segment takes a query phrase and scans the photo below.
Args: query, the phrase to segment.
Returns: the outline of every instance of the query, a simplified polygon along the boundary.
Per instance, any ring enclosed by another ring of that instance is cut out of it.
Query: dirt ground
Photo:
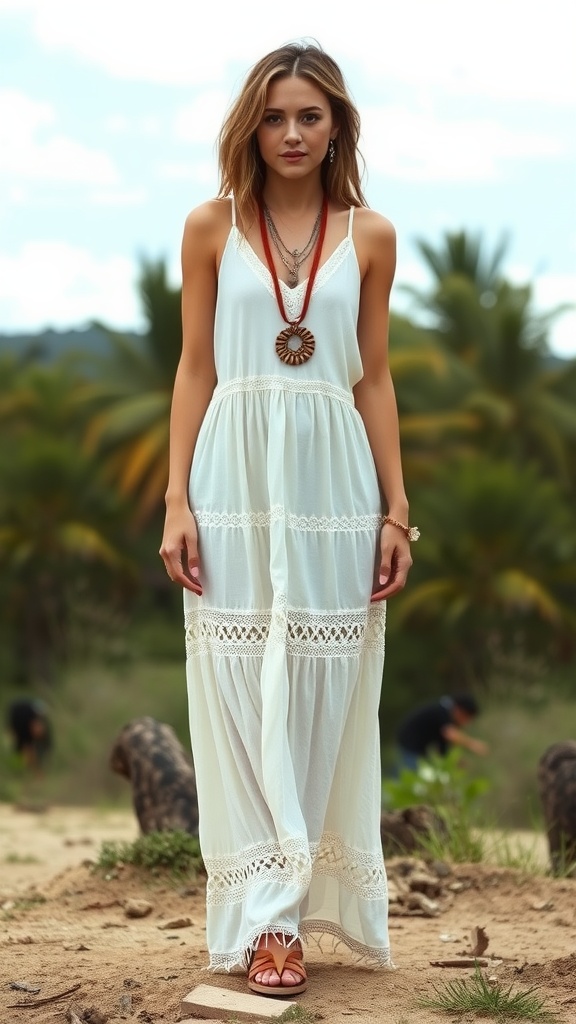
[[[91,864],[103,840],[136,839],[137,829],[132,813],[53,808],[38,814],[0,805],[0,1024],[60,1024],[71,1019],[70,1009],[89,1024],[117,1024],[121,1021],[172,1024],[180,1019],[180,1000],[198,984],[211,984],[246,992],[243,976],[206,974],[203,882],[185,885],[143,877],[126,867],[110,878],[94,872]],[[451,959],[471,950],[472,929],[483,926],[488,936],[488,974],[519,990],[536,987],[560,1022],[576,1021],[576,881],[524,876],[518,872],[485,866],[458,866],[440,880],[436,917],[406,916],[400,905],[390,921],[395,970],[374,972],[355,965],[343,950],[309,948],[306,952],[310,980],[308,990],[297,1002],[328,1024],[430,1024],[455,1018],[419,1008],[418,997],[432,995],[434,986],[472,973],[466,968],[433,966],[431,961]],[[153,904],[149,915],[135,920],[126,916],[125,902],[130,896]],[[36,993],[12,987],[14,981],[32,987]],[[35,1004],[73,989],[68,995],[44,1004]],[[459,1018],[463,1023],[480,1020],[473,1015]]]

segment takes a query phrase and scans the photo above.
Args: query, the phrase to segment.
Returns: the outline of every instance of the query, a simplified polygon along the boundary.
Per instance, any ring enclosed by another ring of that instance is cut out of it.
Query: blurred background
[[[395,724],[410,707],[449,691],[471,691],[480,698],[483,712],[473,730],[490,743],[490,756],[469,768],[491,778],[490,806],[498,820],[525,827],[535,819],[535,762],[549,743],[576,735],[576,288],[574,8],[553,0],[543,10],[512,0],[463,6],[450,0],[374,6],[365,0],[345,10],[333,4],[239,5],[227,1],[210,10],[177,0],[143,6],[126,0],[77,5],[65,0],[0,0],[0,712],[18,695],[40,697],[49,709],[55,742],[40,785],[46,800],[110,804],[128,799],[127,787],[107,769],[108,748],[127,719],[146,713],[170,723],[188,746],[181,595],[171,588],[157,553],[162,530],[170,393],[180,348],[179,245],[186,212],[217,191],[215,140],[223,116],[250,63],[287,40],[312,36],[340,62],[362,116],[367,200],[397,226],[399,254],[391,330],[391,362],[397,390],[411,519],[421,530],[409,587],[391,603],[381,714],[384,772],[392,766]],[[18,798],[25,772],[6,736],[0,754],[0,801]]]

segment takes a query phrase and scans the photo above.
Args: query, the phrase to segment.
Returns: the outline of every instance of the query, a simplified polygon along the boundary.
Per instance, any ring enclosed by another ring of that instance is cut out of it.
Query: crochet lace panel
[[[275,297],[274,285],[269,269],[263,263],[241,232],[236,228],[237,249],[242,258],[262,282],[271,296]],[[344,261],[350,249],[352,242],[350,236],[346,236],[318,270],[312,291],[312,296],[331,277]],[[300,315],[308,279],[304,279],[294,289],[281,280],[282,296],[287,315],[291,321]]]
[[[186,653],[188,658],[209,653],[223,657],[248,656],[263,657],[267,645],[271,643],[285,646],[287,654],[306,657],[356,657],[366,650],[384,654],[385,632],[385,606],[382,602],[365,608],[323,612],[307,609],[285,609],[280,603],[271,610],[244,611],[198,607],[186,610],[185,619]]]
[[[298,394],[315,394],[325,397],[334,399],[354,407],[354,400],[352,392],[323,380],[314,380],[294,379],[287,377],[271,375],[261,375],[243,378],[234,378],[222,384],[218,384],[213,393],[212,404],[227,396],[235,394],[274,391],[292,392]]]
[[[274,523],[283,523],[288,529],[306,532],[323,532],[330,533],[376,531],[382,526],[383,518],[381,514],[373,514],[354,516],[307,516],[290,513],[281,505],[274,505],[268,510],[241,512],[219,512],[195,510],[194,514],[197,525],[209,528],[235,529],[268,528]]]
[[[208,876],[206,895],[207,906],[242,904],[249,891],[260,883],[266,885],[272,882],[301,891],[303,895],[308,891],[313,873],[332,877],[349,892],[364,901],[387,900],[387,882],[382,854],[353,848],[345,844],[339,835],[327,832],[317,844],[308,844],[304,837],[288,840],[281,845],[277,842],[261,843],[230,856],[217,858],[203,857]]]

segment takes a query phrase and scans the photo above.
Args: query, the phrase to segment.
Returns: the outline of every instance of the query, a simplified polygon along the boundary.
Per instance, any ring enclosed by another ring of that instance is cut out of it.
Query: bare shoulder
[[[368,243],[390,246],[395,246],[396,236],[396,232],[393,224],[385,217],[379,213],[371,209],[364,207],[356,208],[354,221],[356,233],[364,240]]]
[[[229,199],[220,200],[214,199],[205,202],[191,210],[186,218],[184,228],[182,246],[184,254],[193,250],[198,255],[203,255],[217,258],[223,247],[232,223],[231,203]]]
[[[395,271],[396,261],[396,233],[393,224],[385,217],[373,210],[363,207],[356,210],[354,221],[354,241],[363,282],[375,275],[380,279],[385,278],[391,283]]]

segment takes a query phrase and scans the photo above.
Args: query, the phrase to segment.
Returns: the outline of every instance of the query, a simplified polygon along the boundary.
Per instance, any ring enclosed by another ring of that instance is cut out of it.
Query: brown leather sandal
[[[256,949],[252,955],[248,976],[248,989],[263,995],[288,997],[299,994],[305,991],[307,987],[307,976],[302,957],[302,951],[300,947],[285,947],[279,944],[272,948],[265,946]],[[283,972],[287,969],[301,976],[302,982],[292,985],[278,985],[274,986],[260,983],[254,980],[256,974],[269,970],[276,970],[281,980]]]

